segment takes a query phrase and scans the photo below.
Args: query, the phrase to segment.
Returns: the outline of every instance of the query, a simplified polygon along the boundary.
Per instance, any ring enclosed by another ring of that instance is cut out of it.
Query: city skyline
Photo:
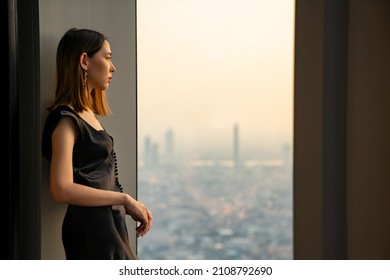
[[[138,173],[138,186],[140,198],[151,207],[154,217],[154,223],[153,230],[146,237],[139,241],[139,255],[144,259],[292,259],[292,166],[287,163],[292,161],[287,159],[283,162],[271,162],[260,164],[240,164],[237,169],[233,166],[234,160],[230,160],[230,164],[216,164],[210,160],[194,161],[189,165],[179,161],[172,164],[159,164],[147,166],[139,166]],[[290,157],[290,147],[285,146],[283,150],[286,156]],[[233,138],[239,127],[234,127]],[[234,152],[230,155],[234,159]]]
[[[180,160],[185,160],[189,161],[194,160],[203,160],[214,161],[217,165],[219,160],[228,165],[237,166],[249,161],[254,165],[254,160],[260,161],[261,160],[271,162],[283,161],[290,165],[292,161],[291,147],[291,143],[283,143],[279,146],[271,153],[263,153],[262,156],[253,157],[253,151],[249,153],[242,153],[242,149],[240,139],[240,128],[238,124],[234,124],[231,129],[230,139],[224,139],[231,144],[224,149],[223,152],[213,153],[204,148],[199,152],[197,153],[192,150],[189,152],[184,150],[180,151],[175,144],[181,141],[175,138],[176,134],[172,128],[169,128],[165,131],[163,140],[157,141],[147,134],[142,141],[143,145],[139,145],[139,164],[147,166],[156,166],[160,164],[173,164]],[[209,146],[210,151],[214,149]],[[269,156],[273,154],[273,158]]]

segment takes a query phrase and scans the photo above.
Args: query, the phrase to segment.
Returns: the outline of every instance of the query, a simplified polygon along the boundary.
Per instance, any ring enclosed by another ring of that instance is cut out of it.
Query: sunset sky
[[[232,143],[233,126],[238,123],[240,131],[240,143],[243,150],[258,148],[259,153],[264,150],[277,148],[283,145],[292,143],[293,123],[293,53],[295,0],[142,0],[137,2],[137,63],[138,95],[138,125],[139,147],[142,151],[143,139],[147,135],[160,144],[162,154],[165,131],[170,128],[174,130],[176,149],[207,147],[211,149],[229,149]]]

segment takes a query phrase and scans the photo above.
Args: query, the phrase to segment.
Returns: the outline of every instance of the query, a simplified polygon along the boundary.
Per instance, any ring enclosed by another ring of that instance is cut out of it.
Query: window
[[[137,3],[138,150],[138,197],[150,207],[154,214],[154,229],[146,236],[138,241],[138,251],[141,259],[292,259],[292,182],[293,66],[294,0],[252,1],[201,0],[193,1],[172,0],[168,1],[144,0]]]

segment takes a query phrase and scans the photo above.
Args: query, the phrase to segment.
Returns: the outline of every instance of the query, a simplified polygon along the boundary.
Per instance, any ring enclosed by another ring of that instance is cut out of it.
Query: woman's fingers
[[[137,233],[137,237],[138,236],[142,237],[143,236],[150,230],[152,226],[152,222],[153,218],[151,211],[146,208],[146,206],[141,203],[140,204],[141,209],[140,214],[138,217],[133,217],[133,219],[139,222],[139,224],[136,229]]]

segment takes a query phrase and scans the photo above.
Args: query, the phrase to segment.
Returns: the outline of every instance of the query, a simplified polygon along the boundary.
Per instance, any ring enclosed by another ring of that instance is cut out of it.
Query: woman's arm
[[[73,174],[72,157],[74,144],[76,136],[76,128],[70,117],[62,117],[52,135],[52,155],[50,167],[50,190],[52,195],[56,202],[84,206],[125,205],[127,214],[131,215],[134,220],[140,223],[137,229],[138,235],[143,236],[149,230],[152,224],[152,217],[151,213],[144,205],[133,198],[129,194],[119,192],[99,189],[79,184],[73,183]]]
[[[113,191],[102,190],[74,183],[73,178],[72,153],[76,135],[76,131],[75,126],[69,117],[62,117],[52,135],[52,156],[50,168],[50,187],[51,193],[56,202],[73,204],[83,206],[99,206],[120,204],[122,205],[126,203],[126,194]]]

